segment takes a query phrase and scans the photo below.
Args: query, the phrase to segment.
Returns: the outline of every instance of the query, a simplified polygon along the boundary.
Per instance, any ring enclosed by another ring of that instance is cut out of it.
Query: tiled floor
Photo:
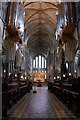
[[[9,117],[12,118],[16,118],[15,120],[17,120],[17,118],[54,118],[63,120],[64,117],[66,119],[64,120],[68,119],[66,120],[72,120],[70,119],[75,118],[74,114],[63,105],[65,104],[63,104],[51,93],[47,90],[47,87],[37,87],[37,93],[33,93],[33,90],[29,95],[29,93],[22,98],[17,104],[13,106],[11,110],[8,111]],[[11,118],[10,120],[12,120]]]

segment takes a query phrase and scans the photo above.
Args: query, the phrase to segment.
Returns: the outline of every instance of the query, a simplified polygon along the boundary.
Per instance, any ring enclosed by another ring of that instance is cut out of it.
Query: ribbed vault
[[[43,2],[30,2],[26,3],[26,1],[24,4],[25,8],[24,6],[25,10],[25,40],[27,40],[28,49],[29,49],[33,56],[33,57],[39,54],[41,54],[45,56],[46,56],[50,46],[50,42],[54,39],[53,38],[56,28],[57,18],[56,14],[57,8],[57,3]]]

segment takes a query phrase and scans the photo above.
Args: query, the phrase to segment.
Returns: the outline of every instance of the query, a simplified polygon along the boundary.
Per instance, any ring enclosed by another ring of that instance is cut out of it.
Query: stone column
[[[2,93],[2,51],[0,47],[0,93]],[[2,94],[0,94],[0,120],[2,119]]]
[[[80,78],[80,66],[78,66],[78,75]]]
[[[45,71],[45,57],[44,59],[44,73]]]
[[[2,57],[2,52],[0,50],[0,93],[2,93],[2,60],[1,55]],[[2,119],[2,94],[0,94],[0,120]]]
[[[39,65],[39,55],[38,58],[38,67],[40,70]]]
[[[11,10],[11,2],[8,2],[8,6],[6,16],[6,23],[9,23],[9,19]]]
[[[14,16],[15,12],[14,13],[15,6],[15,2],[12,2],[12,4],[11,15],[10,24],[14,25],[13,24],[14,20]]]
[[[75,76],[74,73],[74,62],[72,61],[67,62],[69,63],[69,72],[73,75],[71,76]]]
[[[35,72],[36,70],[36,58],[35,60]]]
[[[42,70],[42,55],[41,57],[41,72]]]
[[[33,72],[33,58],[32,60],[32,74]]]
[[[2,93],[1,95],[2,91],[2,66],[3,68],[2,63],[2,40],[3,28],[3,24],[1,20],[0,21],[0,120],[2,119]]]

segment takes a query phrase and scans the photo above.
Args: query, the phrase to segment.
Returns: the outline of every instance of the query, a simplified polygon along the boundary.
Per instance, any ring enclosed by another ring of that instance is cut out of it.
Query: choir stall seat
[[[7,111],[17,102],[25,95],[29,92],[30,93],[31,88],[32,90],[32,84],[33,86],[32,82],[27,83],[29,84],[23,83],[18,84],[17,82],[13,82],[9,84],[6,84],[8,83],[4,81],[2,85],[2,116],[5,117],[7,116]]]
[[[61,84],[57,83],[53,84],[54,83],[48,83],[48,89],[55,95],[66,105],[67,105],[67,107],[73,111],[73,112],[78,114],[80,117],[80,78],[76,79],[71,80],[73,81],[72,84],[66,83]]]

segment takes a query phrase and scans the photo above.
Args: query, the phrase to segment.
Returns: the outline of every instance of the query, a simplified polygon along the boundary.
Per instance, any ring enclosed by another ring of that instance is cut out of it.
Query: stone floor
[[[67,107],[52,94],[54,93],[50,93],[47,88],[48,87],[38,87],[36,88],[37,92],[38,93],[33,93],[33,89],[29,95],[29,93],[26,95],[16,104],[8,111],[9,119],[7,120],[15,120],[13,119],[17,120],[19,119],[26,120],[28,117],[28,119],[32,118],[36,119],[36,120],[40,118],[40,120],[43,119],[45,120],[45,118],[48,118],[48,120],[52,118],[54,120],[63,120],[63,119],[67,120],[71,120],[75,119],[76,120],[76,118],[74,114],[67,108],[65,108]]]

